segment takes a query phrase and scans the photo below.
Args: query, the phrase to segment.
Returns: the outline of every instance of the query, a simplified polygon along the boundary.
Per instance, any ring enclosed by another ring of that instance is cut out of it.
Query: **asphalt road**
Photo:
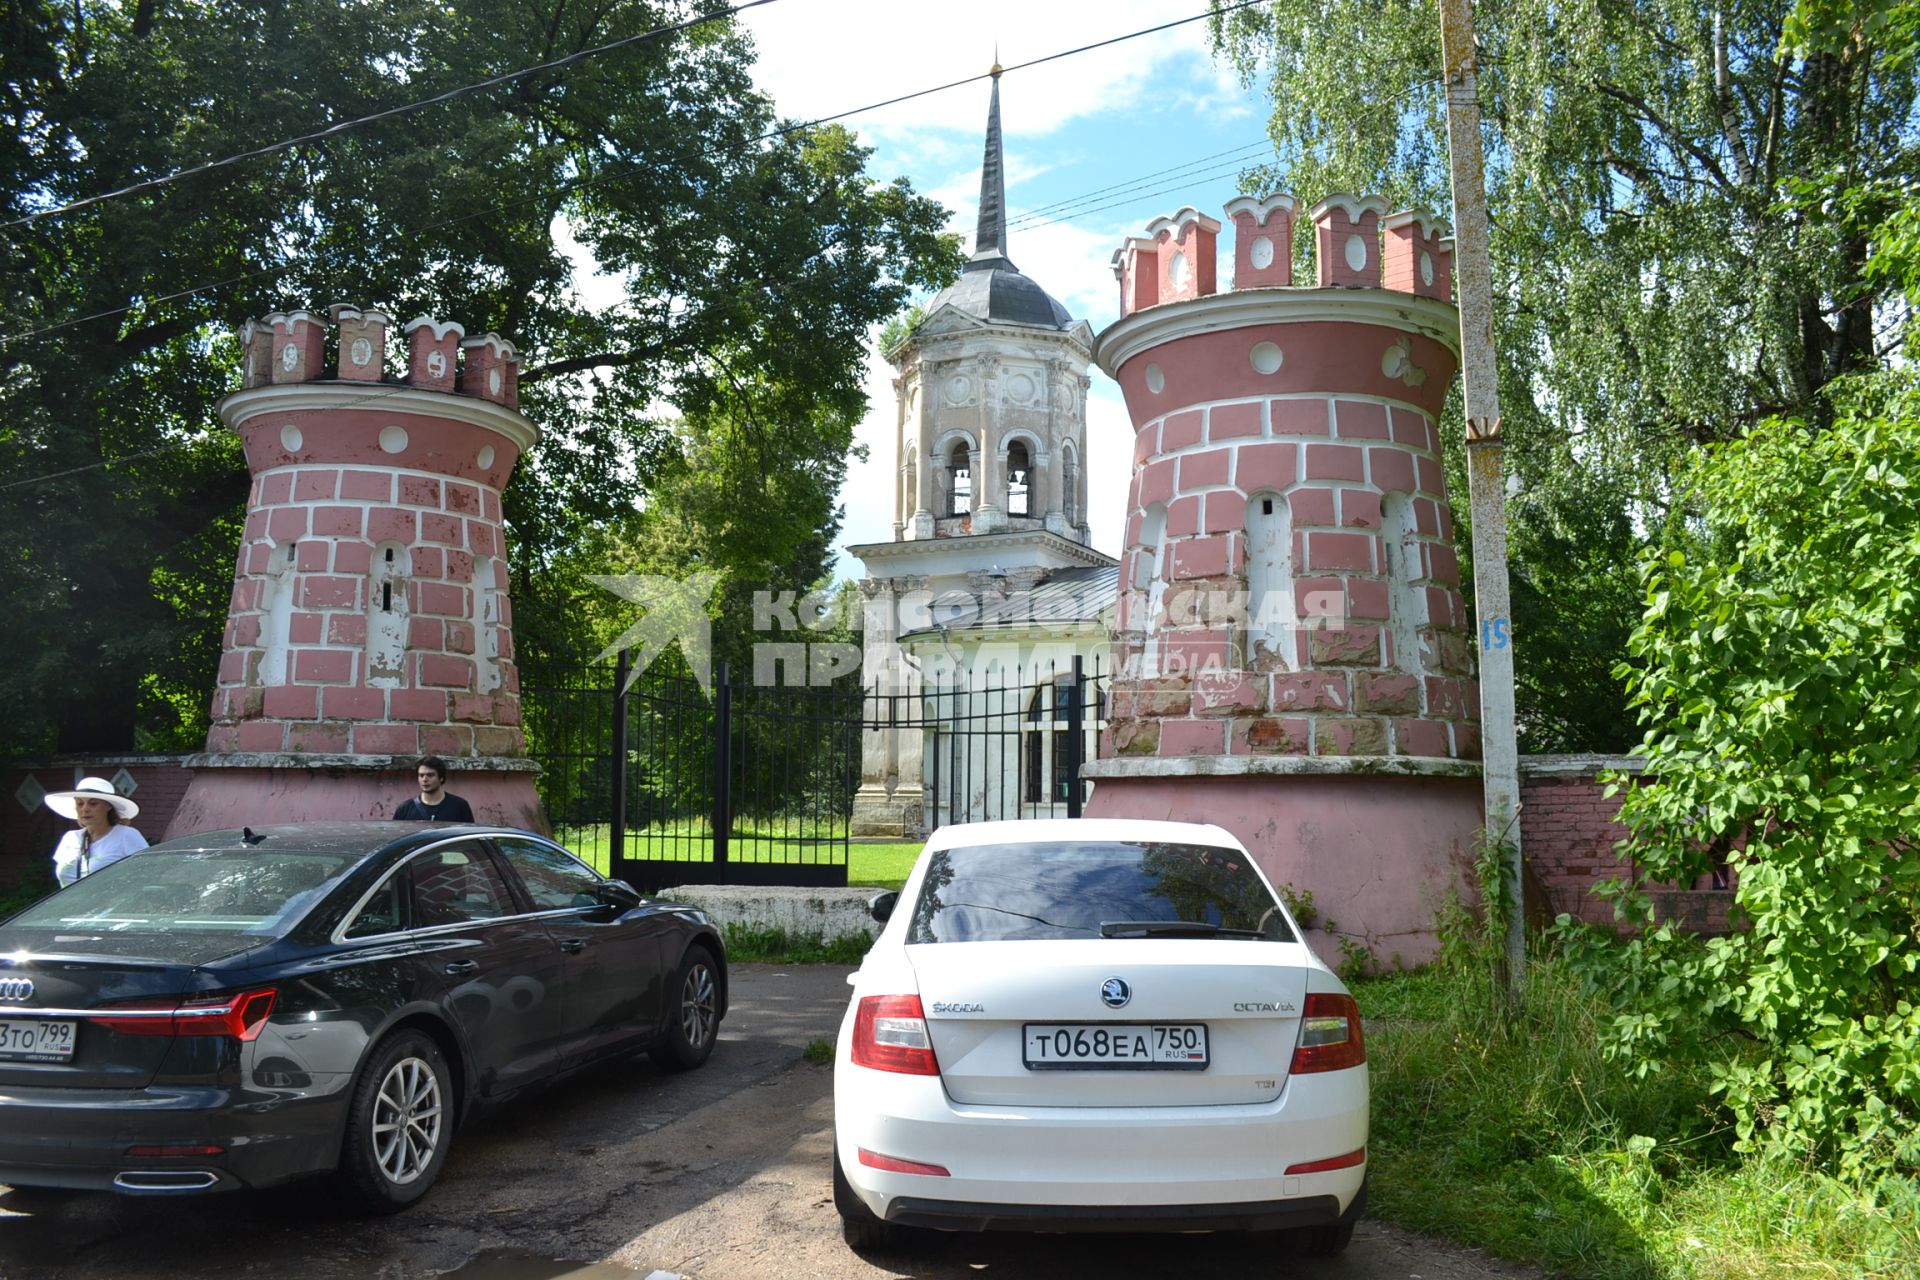
[[[918,1255],[860,1257],[843,1246],[830,1197],[831,1070],[801,1058],[808,1041],[833,1038],[847,996],[843,968],[744,966],[735,969],[733,1007],[712,1060],[701,1071],[671,1076],[642,1061],[605,1068],[521,1101],[462,1132],[440,1183],[424,1202],[393,1218],[346,1217],[313,1182],[266,1193],[166,1200],[14,1191],[0,1194],[0,1280],[235,1280],[253,1276],[332,1280],[403,1280],[452,1273],[460,1280],[610,1280],[623,1277],[755,1280],[997,1277],[1026,1280],[1169,1275],[1319,1277],[1329,1280],[1454,1280],[1534,1274],[1375,1223],[1363,1222],[1345,1255],[1323,1263],[1290,1259],[1270,1241],[1207,1236],[1084,1237],[946,1236]]]

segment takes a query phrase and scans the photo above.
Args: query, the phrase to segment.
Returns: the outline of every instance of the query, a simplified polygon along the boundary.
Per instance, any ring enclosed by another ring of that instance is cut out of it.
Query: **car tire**
[[[1295,1252],[1305,1257],[1322,1258],[1335,1256],[1343,1252],[1348,1246],[1354,1233],[1355,1222],[1347,1221],[1296,1229],[1292,1232]]]
[[[452,1143],[455,1110],[451,1073],[435,1040],[420,1031],[400,1031],[380,1041],[367,1057],[355,1087],[338,1174],[340,1186],[351,1205],[370,1214],[387,1214],[403,1210],[423,1197],[441,1173]]]
[[[856,1251],[899,1250],[911,1244],[916,1233],[879,1218],[853,1190],[845,1175],[836,1146],[833,1154],[832,1173],[834,1207],[841,1218],[843,1238],[848,1247]]]
[[[670,1007],[665,1039],[649,1053],[659,1066],[668,1071],[686,1071],[702,1065],[710,1056],[717,1038],[719,1020],[719,983],[717,967],[712,955],[704,946],[691,946],[677,969],[669,990]]]

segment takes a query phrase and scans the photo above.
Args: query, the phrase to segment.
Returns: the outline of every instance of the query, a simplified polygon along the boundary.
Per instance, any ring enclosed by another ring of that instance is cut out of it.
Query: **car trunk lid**
[[[1236,939],[1156,937],[913,945],[906,947],[946,1091],[957,1104],[1091,1107],[1232,1105],[1270,1101],[1280,1093],[1297,1039],[1310,962],[1301,944]],[[1079,1060],[1090,1051],[1104,1059],[1096,1064]],[[1204,1062],[1192,1058],[1203,1035]],[[1043,1041],[1039,1027],[1053,1028]]]
[[[251,949],[261,940],[112,935],[83,937],[10,927],[5,935],[9,953],[0,959],[0,981],[13,997],[0,1003],[0,1020],[11,1030],[0,1050],[0,1087],[13,1086],[136,1089],[147,1086],[161,1069],[175,1040],[167,1035],[126,1035],[85,1016],[85,1012],[131,1003],[160,1005],[213,990],[219,983],[201,969],[201,962]],[[71,1054],[58,1057],[57,1043],[68,1034],[62,1027],[70,1027]]]

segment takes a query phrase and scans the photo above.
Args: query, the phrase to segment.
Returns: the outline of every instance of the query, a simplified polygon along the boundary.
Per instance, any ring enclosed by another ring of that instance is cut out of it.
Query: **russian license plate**
[[[1209,1052],[1206,1024],[1108,1024],[1025,1024],[1025,1066],[1032,1070],[1204,1070],[1208,1064]]]
[[[76,1023],[72,1021],[54,1021],[38,1019],[0,1019],[0,1060],[64,1062],[72,1059],[76,1041]]]

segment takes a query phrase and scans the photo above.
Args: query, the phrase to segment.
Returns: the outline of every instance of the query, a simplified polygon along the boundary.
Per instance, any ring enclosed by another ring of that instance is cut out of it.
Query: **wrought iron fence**
[[[896,734],[920,786],[922,831],[951,823],[1003,818],[1078,817],[1088,785],[1079,775],[1106,720],[1106,675],[1074,660],[995,668],[960,682],[889,694],[862,688],[852,677],[799,687],[738,681],[720,665],[709,692],[691,678],[649,670],[631,684],[624,654],[618,664],[526,664],[521,697],[530,753],[541,766],[538,786],[557,838],[599,868],[649,890],[687,883],[845,885],[855,793],[860,784],[863,742]]]

